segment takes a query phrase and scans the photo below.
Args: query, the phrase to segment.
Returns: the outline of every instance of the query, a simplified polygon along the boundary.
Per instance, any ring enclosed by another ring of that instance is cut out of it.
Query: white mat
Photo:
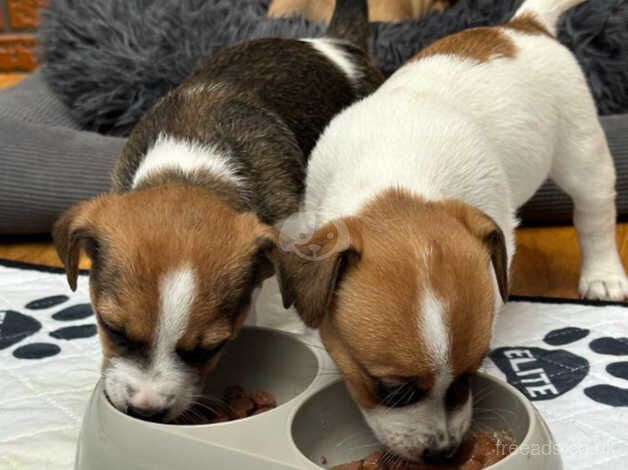
[[[511,302],[499,318],[493,344],[492,361],[487,361],[485,371],[502,378],[506,378],[531,399],[544,417],[557,441],[567,470],[628,470],[628,309],[623,306],[599,307],[568,303],[554,304]]]
[[[63,274],[0,265],[0,469],[35,469],[66,470],[72,468],[81,418],[91,390],[99,376],[100,354],[94,319],[87,309],[88,296],[86,276],[80,276],[78,292],[70,293]],[[626,375],[628,364],[628,309],[617,306],[597,307],[573,304],[549,304],[513,302],[503,311],[494,343],[497,349],[492,356],[502,369],[489,360],[485,369],[503,378],[509,372],[511,381],[531,397],[547,420],[561,448],[567,470],[628,469],[628,390],[628,381],[611,375]],[[38,358],[28,358],[47,354],[51,356]],[[600,384],[616,388],[599,388]]]

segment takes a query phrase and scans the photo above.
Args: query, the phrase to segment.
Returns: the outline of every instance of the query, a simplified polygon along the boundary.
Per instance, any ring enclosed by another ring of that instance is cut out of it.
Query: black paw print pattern
[[[506,376],[507,380],[531,400],[550,400],[560,396],[577,386],[589,373],[590,365],[587,359],[564,349],[550,349],[520,346],[522,347],[502,347],[491,351],[490,358]],[[588,345],[592,352],[600,355],[620,357],[624,356],[627,360],[613,362],[607,365],[606,370],[611,376],[626,380],[628,385],[628,338],[601,337],[592,340]],[[608,384],[600,384],[587,387],[582,391],[587,397],[601,404],[616,407],[628,407],[628,388],[623,388]],[[548,345],[557,347],[575,343],[589,336],[591,330],[575,327],[568,327],[549,331],[542,340]]]
[[[85,323],[60,326],[64,323],[82,321],[93,316],[90,304],[84,303],[62,308],[69,299],[66,295],[54,295],[34,300],[24,305],[24,310],[30,313],[13,311],[13,310],[0,311],[0,351],[16,345],[18,346],[11,352],[16,359],[40,359],[53,356],[61,352],[63,342],[65,341],[96,336],[97,330],[95,323]],[[59,327],[49,333],[51,342],[35,342],[20,344],[25,340],[40,331],[42,327],[41,322],[37,319],[38,313],[44,314],[43,310],[50,309],[54,307],[61,307],[52,313],[51,318],[59,322]]]
[[[624,407],[628,406],[628,388],[622,388],[611,385],[602,384],[586,388],[584,392],[588,397],[598,402],[612,406],[619,407]],[[590,344],[590,348],[595,352],[599,354],[618,356],[625,356],[628,360],[628,338],[622,337],[617,338],[609,337],[604,337],[593,340]],[[628,380],[628,361],[618,361],[607,364],[606,371],[611,375],[621,379]]]

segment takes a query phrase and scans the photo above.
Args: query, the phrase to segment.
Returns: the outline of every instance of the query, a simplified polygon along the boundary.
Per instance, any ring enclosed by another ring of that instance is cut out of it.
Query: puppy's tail
[[[368,9],[367,0],[336,0],[335,9],[326,34],[327,37],[349,41],[361,48],[362,50],[367,51],[367,42],[369,34]]]
[[[555,36],[557,33],[557,25],[559,17],[568,10],[588,0],[527,0],[516,13],[513,19],[527,18],[531,17],[538,22],[548,31]]]

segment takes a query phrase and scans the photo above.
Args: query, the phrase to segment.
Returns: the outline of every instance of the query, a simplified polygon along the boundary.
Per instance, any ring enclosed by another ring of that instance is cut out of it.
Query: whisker
[[[372,442],[374,443],[365,444],[357,446],[353,446],[348,448],[349,451],[357,450],[365,448],[382,447],[382,444],[379,442]]]
[[[338,448],[342,446],[351,440],[361,435],[359,434],[361,433],[353,433],[346,437],[342,440],[336,445],[336,448]]]

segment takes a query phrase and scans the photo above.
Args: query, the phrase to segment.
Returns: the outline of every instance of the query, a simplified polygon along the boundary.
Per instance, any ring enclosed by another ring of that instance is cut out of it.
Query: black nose
[[[155,422],[163,422],[167,411],[166,409],[156,408],[141,408],[132,406],[128,406],[127,414],[135,418]]]
[[[431,465],[436,465],[445,463],[453,457],[459,447],[454,445],[446,448],[438,449],[429,449],[425,450],[422,457],[425,463]]]

